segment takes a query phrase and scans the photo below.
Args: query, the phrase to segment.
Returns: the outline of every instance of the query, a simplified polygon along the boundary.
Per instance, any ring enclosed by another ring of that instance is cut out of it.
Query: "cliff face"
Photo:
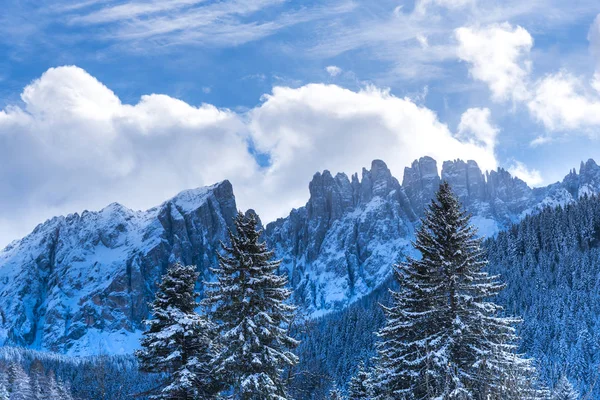
[[[363,169],[361,180],[356,174],[350,179],[344,174],[338,174],[334,177],[327,171],[315,174],[310,184],[310,198],[305,207],[292,211],[290,216],[267,225],[265,234],[268,242],[283,260],[283,265],[289,272],[297,301],[310,311],[317,313],[341,307],[374,289],[389,273],[391,263],[399,261],[410,249],[409,240],[413,231],[413,224],[417,218],[403,189],[383,162],[375,160],[369,170]]]
[[[536,212],[546,206],[564,205],[584,194],[600,193],[600,168],[591,160],[582,165],[579,173],[572,171],[563,182],[536,189],[529,188],[525,182],[511,175],[503,168],[483,174],[475,161],[454,160],[443,163],[440,177],[436,160],[424,156],[405,169],[402,186],[390,173],[384,162],[377,160],[372,163],[371,170],[363,169],[361,180],[356,174],[350,179],[344,174],[331,175],[329,171],[315,174],[310,184],[310,198],[306,206],[292,211],[289,216],[267,225],[266,232],[267,241],[284,261],[283,265],[289,272],[297,301],[309,312],[318,315],[329,310],[338,309],[371,292],[391,272],[391,266],[412,252],[411,242],[415,228],[442,180],[448,181],[461,200],[467,211],[473,215],[473,221],[482,236],[492,236],[531,213]]]
[[[54,218],[38,226],[29,236],[12,244],[0,253],[0,310],[3,342],[67,353],[129,352],[138,345],[138,337],[157,283],[165,269],[172,262],[179,261],[198,265],[199,270],[206,276],[209,266],[215,265],[219,240],[225,239],[225,232],[237,210],[231,184],[225,181],[210,187],[186,191],[157,207],[143,212],[130,210],[118,204],[112,204],[98,212],[87,212]]]
[[[202,290],[202,280],[210,279],[209,267],[216,266],[216,255],[237,210],[231,183],[225,181],[209,187],[186,191],[148,211],[133,211],[114,203],[100,211],[56,217],[40,225],[29,235],[0,251],[0,342],[73,354],[130,352],[136,347],[156,285],[168,265],[176,261],[196,265],[201,274],[198,288]],[[532,189],[503,169],[483,174],[475,161],[444,161],[440,177],[436,161],[424,156],[405,169],[402,186],[381,160],[373,161],[370,170],[363,169],[361,176],[332,175],[329,171],[315,174],[309,185],[310,197],[305,206],[291,211],[288,216],[267,225],[264,238],[283,261],[283,267],[289,274],[296,302],[310,315],[315,316],[340,308],[369,293],[387,277],[393,265],[413,252],[410,244],[420,217],[442,180],[447,180],[459,196],[483,235],[491,235],[543,207],[569,203],[584,195],[600,193],[600,167],[592,160],[582,164],[579,172],[571,171],[563,181],[543,188]]]

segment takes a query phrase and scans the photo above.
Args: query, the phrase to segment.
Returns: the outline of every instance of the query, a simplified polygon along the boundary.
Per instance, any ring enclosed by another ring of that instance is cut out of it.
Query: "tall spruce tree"
[[[360,362],[357,373],[352,377],[349,383],[348,388],[348,400],[369,400],[372,394],[371,381],[371,377],[365,368],[364,363]]]
[[[578,400],[580,397],[579,393],[578,393],[570,382],[564,374],[555,387],[552,393],[551,400]]]
[[[30,400],[34,398],[34,395],[30,378],[21,365],[13,361],[9,366],[8,371],[8,376],[10,388],[9,387],[10,397],[11,400]]]
[[[0,400],[10,400],[9,387],[8,377],[4,371],[0,370]]]
[[[395,276],[400,284],[400,292],[392,292],[392,305],[384,308],[386,324],[379,333],[381,340],[378,345],[379,371],[384,372],[378,383],[379,399],[469,399],[504,400],[512,398],[507,391],[506,382],[514,382],[513,375],[531,376],[532,368],[529,362],[515,354],[516,340],[514,325],[518,319],[498,317],[501,307],[489,301],[503,289],[496,276],[490,276],[481,270],[487,265],[475,228],[470,225],[470,216],[463,211],[459,202],[448,184],[443,182],[426,212],[416,236],[415,247],[421,254],[421,259],[409,259],[395,269]]]
[[[212,319],[219,324],[221,334],[220,338],[222,350],[214,362],[216,374],[229,386],[234,399],[247,400],[284,400],[288,398],[282,376],[283,370],[297,364],[297,357],[289,350],[299,344],[287,334],[287,326],[292,319],[295,308],[286,302],[292,292],[287,287],[287,277],[276,274],[281,261],[272,260],[274,255],[260,239],[261,231],[257,230],[257,221],[253,215],[246,217],[239,212],[234,221],[236,233],[229,232],[230,246],[222,245],[226,255],[219,255],[219,267],[213,270],[217,278],[216,282],[208,283],[205,304],[212,309]]]
[[[162,387],[150,398],[179,400],[198,399],[212,399],[215,394],[215,383],[211,377],[210,365],[213,350],[214,328],[206,318],[196,313],[196,309],[199,305],[196,301],[197,294],[194,289],[198,276],[195,267],[176,264],[168,269],[161,282],[152,305],[153,319],[146,321],[149,328],[143,335],[141,342],[142,349],[136,352],[140,365],[140,369],[145,372],[164,374],[165,378]]]

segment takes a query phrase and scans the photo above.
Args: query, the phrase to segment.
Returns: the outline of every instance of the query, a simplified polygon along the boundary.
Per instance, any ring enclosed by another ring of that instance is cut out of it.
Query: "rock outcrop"
[[[311,196],[305,207],[292,211],[288,217],[268,224],[265,233],[268,242],[283,260],[283,265],[289,273],[297,301],[312,313],[319,313],[341,307],[374,289],[389,274],[391,263],[399,261],[410,249],[409,239],[412,235],[413,225],[417,218],[403,189],[382,161],[374,160],[370,170],[363,169],[361,180],[355,174],[351,180],[344,174],[338,174],[334,177],[327,171],[315,174],[309,186]]]
[[[226,228],[230,225],[236,210],[232,187],[227,180],[210,187],[186,191],[157,207],[147,211],[133,211],[115,203],[98,212],[87,212],[54,218],[38,226],[30,235],[12,244],[0,253],[0,335],[4,343],[68,353],[129,352],[138,345],[138,337],[144,319],[149,316],[148,303],[152,298],[156,285],[168,265],[176,261],[196,265],[206,278],[208,268],[215,265],[219,241],[225,239]]]

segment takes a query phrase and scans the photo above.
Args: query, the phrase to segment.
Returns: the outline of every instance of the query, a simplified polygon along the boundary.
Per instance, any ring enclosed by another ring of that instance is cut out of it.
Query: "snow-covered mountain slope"
[[[231,184],[225,181],[210,187],[185,191],[155,208],[145,211],[133,211],[115,203],[98,212],[87,212],[54,218],[40,225],[28,236],[11,244],[0,253],[0,343],[13,344],[71,354],[125,353],[138,346],[139,334],[158,280],[169,264],[176,261],[197,265],[203,279],[208,277],[208,268],[215,265],[219,240],[223,240],[236,212],[236,205]],[[455,160],[443,163],[441,177],[435,160],[424,156],[405,169],[402,186],[391,174],[384,162],[375,160],[369,170],[363,169],[361,176],[333,175],[327,171],[315,175],[310,185],[310,198],[305,207],[291,211],[289,216],[269,224],[264,235],[289,273],[296,300],[313,316],[342,308],[376,288],[390,272],[392,265],[412,252],[410,244],[415,226],[442,179],[448,180],[473,216],[482,234],[491,235],[547,205],[566,204],[585,194],[600,193],[600,168],[591,160],[581,166],[579,173],[572,170],[563,181],[544,188],[531,189],[523,182],[501,169],[483,174],[475,162]]]
[[[390,270],[391,263],[399,261],[411,248],[409,240],[413,235],[413,227],[417,218],[401,185],[391,174],[384,162],[378,160],[373,162],[370,171],[363,169],[361,181],[356,174],[350,179],[344,174],[338,174],[334,177],[327,171],[315,175],[309,186],[310,198],[305,207],[292,211],[290,216],[267,225],[266,231],[267,241],[283,259],[283,265],[289,272],[296,299],[309,311],[317,313],[341,307],[372,290],[381,283]]]
[[[169,263],[180,261],[197,264],[202,273],[215,263],[215,252],[234,216],[236,207],[231,184],[226,180],[210,187],[183,192],[159,206],[146,211],[133,211],[118,204],[112,204],[98,212],[87,212],[54,218],[40,225],[28,236],[11,244],[0,253],[0,342],[73,354],[100,353],[125,353],[138,346],[138,339],[143,320],[148,316],[148,303],[152,297],[155,285]]]
[[[600,193],[600,169],[592,159],[581,166],[580,173],[571,171],[564,181],[544,188],[531,189],[521,180],[512,176],[503,168],[483,174],[476,162],[456,160],[443,162],[440,178],[436,161],[429,157],[423,157],[405,169],[402,185],[393,177],[383,161],[373,161],[370,171],[363,168],[361,181],[356,174],[349,179],[344,173],[332,176],[329,171],[316,174],[310,184],[310,198],[306,206],[292,211],[289,216],[267,225],[266,232],[267,239],[289,272],[297,301],[314,315],[341,308],[372,291],[389,274],[392,265],[402,259],[413,250],[410,245],[415,225],[443,179],[448,181],[461,199],[466,209],[473,214],[473,221],[483,236],[492,236],[531,213],[543,208],[571,202],[584,194]]]

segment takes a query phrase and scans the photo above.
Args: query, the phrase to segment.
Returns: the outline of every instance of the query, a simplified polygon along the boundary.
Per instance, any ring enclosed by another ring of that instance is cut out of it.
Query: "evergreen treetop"
[[[378,333],[382,339],[378,346],[380,370],[385,372],[378,383],[384,397],[424,399],[506,399],[505,386],[508,372],[518,368],[524,374],[531,374],[530,362],[514,355],[516,338],[514,326],[518,319],[498,317],[501,307],[488,300],[503,289],[496,276],[490,276],[482,270],[487,264],[476,229],[470,225],[470,216],[461,209],[460,203],[448,184],[443,182],[426,212],[413,245],[421,254],[421,259],[410,258],[394,270],[401,288],[399,292],[392,292],[392,306],[383,308],[387,319],[385,327]]]
[[[148,329],[143,335],[141,342],[142,349],[136,352],[141,371],[164,374],[165,380],[159,392],[154,394],[152,398],[159,399],[210,399],[214,393],[214,384],[210,369],[210,364],[213,350],[214,328],[206,318],[196,313],[197,306],[195,287],[198,275],[194,266],[175,264],[168,269],[161,282],[152,305],[153,318],[147,321]]]
[[[284,368],[297,364],[297,358],[289,349],[297,346],[297,342],[286,333],[296,308],[287,302],[291,292],[287,287],[287,277],[277,273],[281,261],[273,260],[274,253],[268,250],[265,242],[260,240],[261,231],[257,229],[257,220],[253,215],[246,217],[239,212],[234,221],[235,232],[229,232],[230,245],[223,245],[224,255],[219,255],[219,267],[212,270],[216,277],[216,282],[208,283],[204,304],[211,310],[211,318],[219,324],[222,351],[214,362],[216,372],[224,382],[232,386],[235,398],[246,400],[280,400],[288,398],[281,376]]]

